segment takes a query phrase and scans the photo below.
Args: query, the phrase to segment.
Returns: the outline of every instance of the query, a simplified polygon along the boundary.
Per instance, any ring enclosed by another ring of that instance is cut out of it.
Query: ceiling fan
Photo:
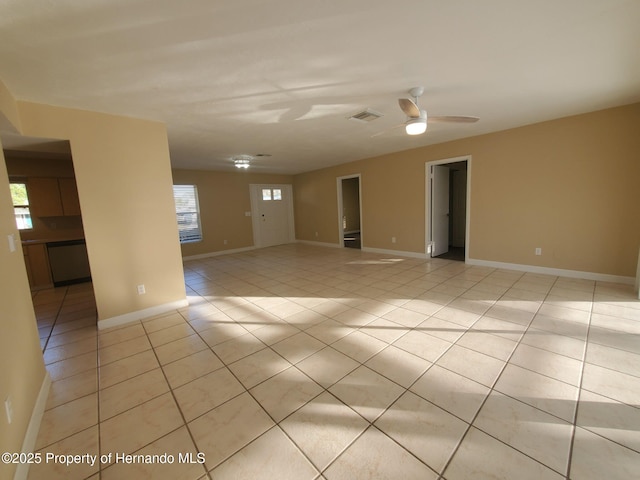
[[[480,118],[471,116],[427,116],[427,111],[418,107],[418,99],[424,92],[424,87],[418,86],[409,90],[409,94],[413,97],[413,100],[406,98],[401,98],[398,100],[400,108],[406,114],[408,118],[404,124],[406,133],[410,135],[418,135],[424,133],[427,128],[427,122],[473,123],[477,122]]]

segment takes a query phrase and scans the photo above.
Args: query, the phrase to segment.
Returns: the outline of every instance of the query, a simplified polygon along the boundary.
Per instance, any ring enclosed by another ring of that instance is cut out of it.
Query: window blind
[[[196,185],[174,185],[173,187],[180,243],[194,242],[203,240],[202,239],[197,191]]]

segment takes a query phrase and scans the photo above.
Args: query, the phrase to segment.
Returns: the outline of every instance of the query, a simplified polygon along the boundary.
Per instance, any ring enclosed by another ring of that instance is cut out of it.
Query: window
[[[187,243],[201,241],[202,237],[200,223],[200,219],[197,190],[195,185],[174,185],[173,188],[179,234],[180,243]]]
[[[26,185],[25,183],[11,182],[10,187],[17,227],[20,230],[32,229],[33,228],[29,205],[28,195]]]
[[[281,189],[277,189],[263,188],[262,191],[262,200],[265,201],[269,201],[273,200],[277,201],[282,200],[282,191]]]

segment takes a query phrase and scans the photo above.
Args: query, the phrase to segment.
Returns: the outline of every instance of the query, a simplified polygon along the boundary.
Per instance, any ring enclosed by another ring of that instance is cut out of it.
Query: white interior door
[[[289,243],[293,241],[292,189],[290,185],[254,185],[252,191],[252,211],[254,230],[254,241],[258,247],[265,247]]]
[[[431,168],[431,256],[434,257],[448,252],[449,240],[449,177],[450,171],[447,166],[433,165]]]

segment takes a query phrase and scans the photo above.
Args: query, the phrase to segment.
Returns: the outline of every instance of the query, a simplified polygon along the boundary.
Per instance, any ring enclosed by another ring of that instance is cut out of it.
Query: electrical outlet
[[[541,256],[542,254],[542,249],[539,247],[538,246],[535,250],[535,255],[537,256]]]
[[[315,233],[315,237],[318,237],[318,233],[317,230]]]
[[[8,423],[10,424],[12,423],[13,415],[13,409],[12,402],[10,397],[7,397],[5,401],[5,409]]]
[[[396,238],[395,236],[391,238],[391,242],[395,244],[396,242]]]
[[[223,241],[224,245],[227,245],[228,243],[228,242],[226,239]]]
[[[137,291],[139,295],[142,295],[146,293],[145,285],[143,284],[141,284],[137,286]]]

